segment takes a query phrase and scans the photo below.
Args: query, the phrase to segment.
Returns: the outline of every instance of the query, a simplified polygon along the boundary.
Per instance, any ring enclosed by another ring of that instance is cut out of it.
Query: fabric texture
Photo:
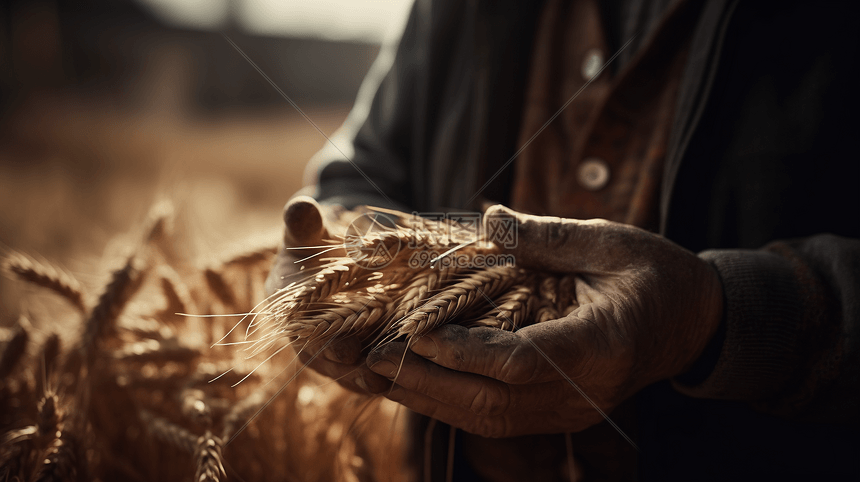
[[[860,71],[860,34],[853,24],[859,6],[846,2],[824,8],[810,2],[746,2],[711,0],[700,3],[680,80],[663,162],[658,224],[661,234],[710,262],[722,277],[725,295],[725,337],[700,379],[658,383],[637,394],[640,440],[640,480],[739,480],[858,475],[854,457],[858,448],[857,419],[860,409],[860,220],[856,142],[860,93],[855,85]],[[506,0],[466,2],[417,0],[395,54],[381,57],[377,76],[367,82],[351,118],[337,136],[352,161],[326,147],[310,166],[318,200],[346,205],[371,204],[425,211],[476,209],[486,200],[510,204],[514,177],[510,159],[517,149],[538,18],[544,3]],[[638,20],[640,31],[651,32],[661,17],[648,14],[650,2],[628,2],[634,6],[614,31],[624,33]],[[635,59],[645,40],[619,59],[618,72]]]

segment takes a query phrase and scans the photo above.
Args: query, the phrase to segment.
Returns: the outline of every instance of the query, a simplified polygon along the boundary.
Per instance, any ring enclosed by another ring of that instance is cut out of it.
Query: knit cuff
[[[700,257],[714,266],[723,282],[725,339],[714,369],[700,384],[688,385],[677,379],[673,380],[674,389],[689,396],[700,398],[751,401],[764,399],[778,392],[792,376],[799,363],[798,346],[803,309],[800,303],[801,289],[790,261],[776,254],[764,251],[728,250],[713,250],[700,253]]]

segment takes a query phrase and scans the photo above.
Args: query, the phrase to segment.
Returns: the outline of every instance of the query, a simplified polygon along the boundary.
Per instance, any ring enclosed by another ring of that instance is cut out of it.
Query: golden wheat
[[[19,322],[11,338],[6,344],[0,357],[0,379],[5,379],[15,369],[25,352],[30,336],[29,332],[24,323]]]
[[[35,333],[51,333],[34,341],[39,348],[27,354],[31,331],[24,320],[7,338],[1,361],[0,411],[11,415],[0,420],[4,443],[0,445],[0,480],[48,478],[167,480],[225,480],[228,476],[246,480],[407,480],[403,432],[391,432],[395,413],[389,402],[353,394],[298,366],[291,345],[300,350],[309,343],[324,343],[352,335],[369,347],[399,338],[418,337],[444,323],[468,323],[491,316],[495,327],[517,329],[574,304],[573,284],[563,278],[527,273],[512,266],[481,268],[448,265],[442,254],[469,257],[496,253],[492,245],[469,241],[471,234],[426,222],[420,229],[397,228],[356,238],[329,240],[329,248],[305,249],[303,269],[291,279],[292,283],[257,308],[268,263],[277,252],[276,248],[253,249],[204,269],[163,253],[176,253],[170,231],[172,212],[155,215],[143,236],[145,242],[110,279],[93,307],[71,303],[86,316],[67,318],[65,327],[79,327],[79,338],[65,342],[39,321]],[[74,282],[58,283],[62,276],[51,275],[51,291],[69,300]],[[244,320],[220,317],[200,318],[174,315],[178,313],[225,313],[248,313]],[[376,259],[377,247],[386,247],[394,259]],[[410,263],[415,253],[423,255],[421,266]],[[400,463],[388,463],[393,455]]]
[[[85,295],[79,282],[71,274],[60,268],[43,261],[38,261],[34,258],[18,253],[13,252],[7,256],[3,264],[5,270],[22,280],[37,286],[43,287],[56,293],[68,301],[82,313],[86,311]]]

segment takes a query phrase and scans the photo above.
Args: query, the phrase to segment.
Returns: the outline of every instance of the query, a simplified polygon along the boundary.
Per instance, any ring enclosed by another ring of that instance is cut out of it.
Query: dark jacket
[[[661,191],[661,234],[712,262],[723,279],[727,314],[720,332],[692,374],[646,388],[637,396],[640,448],[640,480],[796,480],[801,476],[859,475],[860,363],[860,165],[856,151],[860,105],[857,12],[853,3],[706,1],[696,27],[678,98]],[[420,211],[478,208],[464,203],[516,152],[523,93],[540,2],[490,1],[417,1],[393,60],[381,55],[348,122],[335,140],[372,183],[335,150],[326,147],[310,166],[318,174],[316,196],[327,203],[386,205]],[[482,193],[482,198],[504,203],[508,199],[513,169],[509,166]],[[644,39],[657,19],[642,15],[618,22],[617,43],[635,30]]]

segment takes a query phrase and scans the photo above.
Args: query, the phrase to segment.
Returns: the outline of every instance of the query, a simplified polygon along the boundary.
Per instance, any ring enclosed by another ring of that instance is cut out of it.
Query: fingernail
[[[370,366],[371,370],[387,378],[391,378],[395,376],[396,372],[396,365],[388,361],[383,360],[376,363]]]
[[[420,338],[411,346],[411,350],[415,353],[423,357],[432,359],[438,355],[438,349],[434,340],[425,336]]]

